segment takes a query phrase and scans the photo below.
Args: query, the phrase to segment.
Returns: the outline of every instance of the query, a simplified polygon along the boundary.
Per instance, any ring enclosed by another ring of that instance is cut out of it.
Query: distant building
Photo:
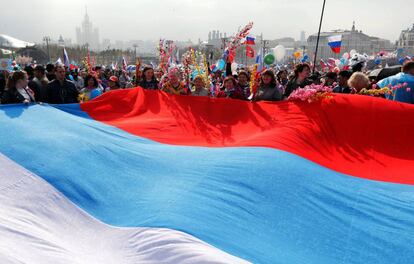
[[[125,45],[124,41],[118,40],[116,40],[115,43],[114,48],[123,50]]]
[[[66,47],[70,47],[73,46],[72,43],[72,39],[70,38],[64,38],[64,42]]]
[[[227,38],[227,33],[222,33],[218,30],[212,30],[214,31],[210,31],[208,35],[208,44],[206,44],[215,48],[219,48],[222,49]]]
[[[270,47],[273,48],[277,46],[278,45],[282,45],[286,48],[296,48],[300,46],[300,43],[293,38],[289,37],[285,37],[283,38],[275,39],[270,41]]]
[[[89,45],[90,49],[94,50],[98,50],[100,49],[99,36],[99,29],[97,28],[93,28],[93,25],[89,18],[88,13],[87,15],[87,10],[85,10],[85,14],[81,27],[77,27],[76,30],[77,43],[80,45]]]
[[[306,35],[305,31],[301,31],[300,38],[301,45],[305,45],[306,43]]]
[[[403,30],[401,33],[399,38],[397,42],[397,48],[402,51],[403,54],[408,55],[413,55],[414,53],[414,23],[413,26],[411,29]]]
[[[102,49],[106,49],[113,48],[112,46],[111,48],[111,43],[110,39],[105,38],[105,39],[102,40]]]
[[[62,36],[63,35],[60,35],[58,41],[58,45],[61,46],[65,46],[65,42]]]
[[[372,37],[365,34],[361,31],[356,30],[354,22],[351,30],[335,30],[328,32],[321,32],[318,50],[318,58],[337,58],[341,57],[344,52],[348,52],[354,49],[358,52],[362,54],[367,53],[365,54],[371,55],[375,54],[383,50],[386,51],[390,51],[395,49],[389,40],[381,39],[376,37]],[[334,54],[328,44],[328,37],[335,35],[342,35],[342,41],[341,54]],[[313,56],[316,48],[317,38],[317,34],[312,34],[314,35],[309,36],[307,41],[308,47],[308,53]]]

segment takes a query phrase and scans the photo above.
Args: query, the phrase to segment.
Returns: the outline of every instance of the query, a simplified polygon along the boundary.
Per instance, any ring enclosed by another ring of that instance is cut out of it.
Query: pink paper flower
[[[303,88],[300,88],[292,92],[288,99],[291,100],[297,100],[306,101],[310,103],[315,101],[327,95],[327,94],[332,92],[332,88],[321,85],[316,85],[312,84]]]

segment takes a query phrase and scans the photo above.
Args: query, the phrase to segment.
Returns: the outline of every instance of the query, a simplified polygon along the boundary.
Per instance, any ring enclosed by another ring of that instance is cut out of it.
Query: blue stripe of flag
[[[341,45],[342,41],[338,41],[334,42],[329,42],[328,45],[332,48],[337,48],[341,47]]]

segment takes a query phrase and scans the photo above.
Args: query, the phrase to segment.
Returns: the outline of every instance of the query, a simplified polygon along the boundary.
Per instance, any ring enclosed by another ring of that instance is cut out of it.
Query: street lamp
[[[262,40],[263,55],[264,54],[266,54],[268,50],[270,44],[270,40]]]
[[[49,36],[44,36],[43,38],[43,42],[44,41],[46,42],[47,54],[48,58],[48,62],[50,62],[51,58],[50,60],[50,55],[49,44],[50,40],[51,40]]]
[[[133,44],[134,49],[134,53],[135,61],[137,60],[137,49],[138,45],[137,44]]]

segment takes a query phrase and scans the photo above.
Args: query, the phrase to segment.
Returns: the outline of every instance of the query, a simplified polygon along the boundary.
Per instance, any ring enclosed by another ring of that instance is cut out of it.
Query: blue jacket
[[[399,89],[393,91],[393,95],[387,95],[387,99],[413,104],[414,104],[414,76],[410,74],[403,73],[399,73],[397,74],[384,79],[377,83],[378,87],[383,88],[388,86],[390,88],[399,84],[408,83],[407,87],[406,87]],[[407,88],[410,88],[408,92]]]

